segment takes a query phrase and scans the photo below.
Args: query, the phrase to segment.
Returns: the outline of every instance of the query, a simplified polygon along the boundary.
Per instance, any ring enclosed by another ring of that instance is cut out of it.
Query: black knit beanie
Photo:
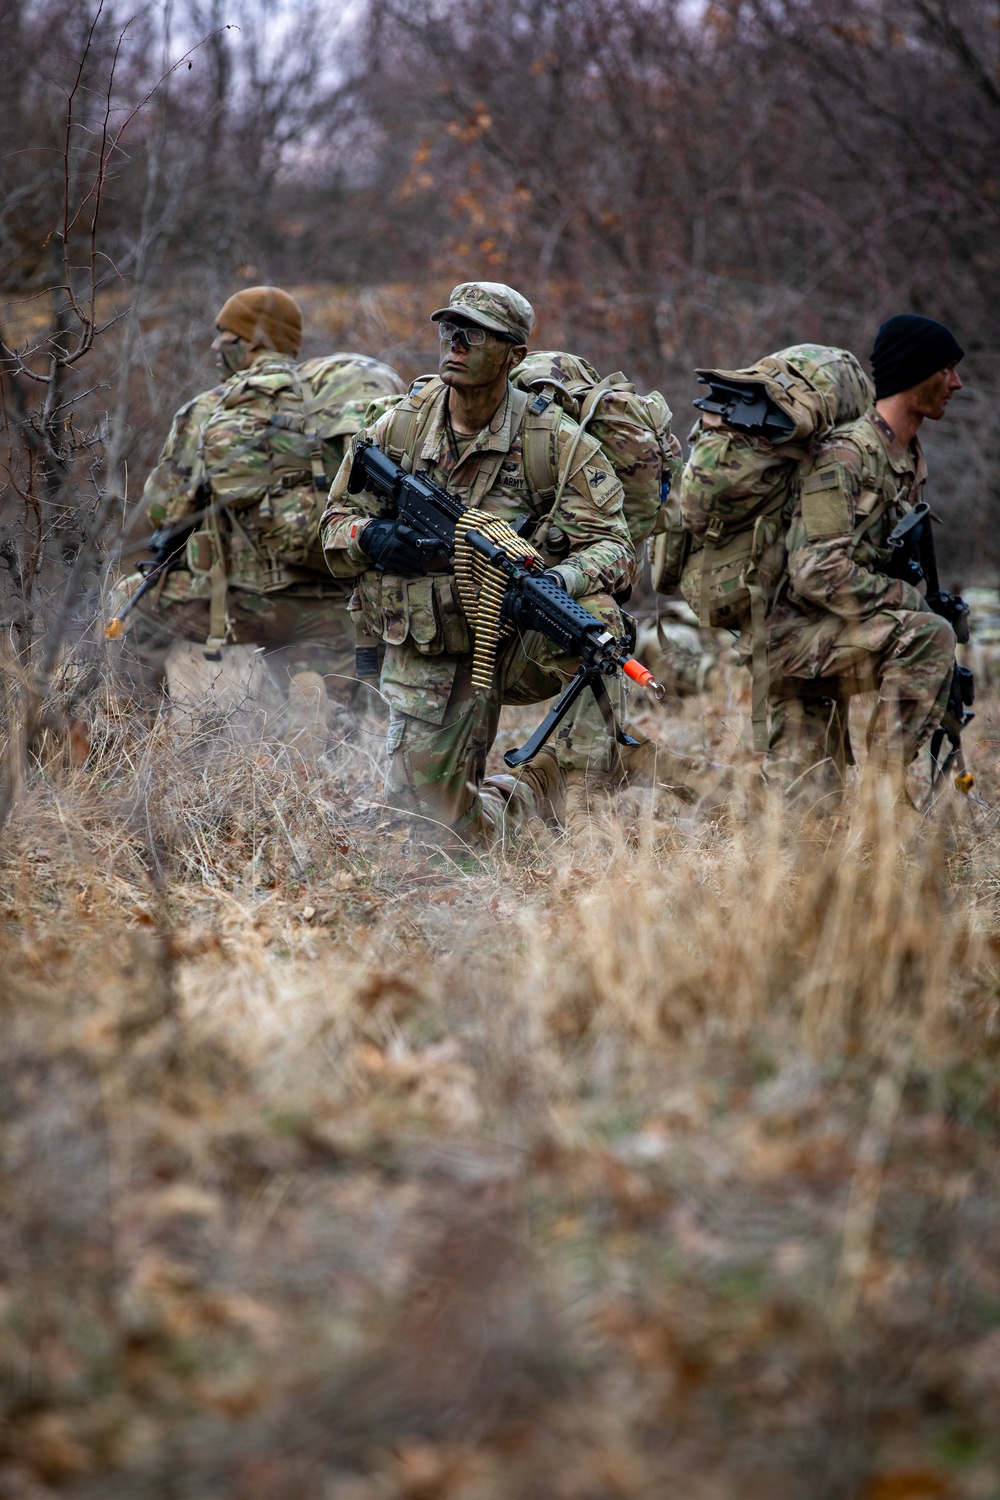
[[[877,333],[870,357],[877,401],[917,385],[930,376],[963,358],[964,351],[948,328],[938,322],[918,315],[904,314],[892,317],[883,323]]]

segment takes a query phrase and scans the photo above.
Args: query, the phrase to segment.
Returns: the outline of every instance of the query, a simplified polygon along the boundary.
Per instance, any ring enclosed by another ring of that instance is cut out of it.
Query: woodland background
[[[480,275],[510,281],[529,295],[539,315],[536,345],[571,348],[665,393],[685,434],[698,364],[738,365],[791,341],[836,341],[865,356],[879,321],[901,309],[947,320],[967,349],[966,389],[929,440],[935,504],[950,522],[941,544],[953,582],[993,582],[1000,559],[996,522],[1000,172],[1000,7],[992,0],[584,0],[372,0],[179,0],[136,8],[106,0],[0,0],[6,66],[0,109],[0,373],[0,610],[19,652],[29,649],[76,560],[73,595],[83,597],[123,527],[143,534],[134,503],[178,403],[215,380],[208,352],[214,312],[235,286],[268,280],[294,288],[308,310],[307,355],[348,347],[386,358],[410,378],[436,359],[426,315],[456,280]],[[102,547],[79,552],[97,520]]]
[[[749,746],[748,675],[716,650],[663,704],[635,695],[635,727],[727,772],[698,806],[654,788],[596,789],[582,826],[448,859],[381,800],[384,723],[377,710],[334,716],[324,748],[307,756],[243,699],[214,718],[163,710],[152,723],[119,695],[94,630],[100,575],[145,535],[140,486],[179,402],[212,382],[212,317],[234,286],[276,280],[297,292],[310,321],[305,354],[356,348],[414,375],[436,358],[427,314],[459,279],[489,275],[523,288],[540,313],[537,339],[664,389],[685,434],[699,363],[737,364],[801,338],[841,341],[864,356],[880,319],[905,307],[946,319],[966,346],[965,388],[927,438],[947,582],[997,583],[1000,6],[981,0],[684,0],[441,0],[437,3],[187,0],[130,8],[96,0],[0,0],[0,376],[0,1500],[903,1500],[997,1500],[1000,1490],[1000,713],[997,652],[985,633],[969,648],[980,691],[965,750],[977,787],[922,816],[888,784],[853,774],[839,813],[797,816],[769,795]],[[536,724],[534,708],[506,711],[490,768]],[[871,703],[855,702],[854,744],[863,748]],[[909,789],[927,792],[926,756]]]

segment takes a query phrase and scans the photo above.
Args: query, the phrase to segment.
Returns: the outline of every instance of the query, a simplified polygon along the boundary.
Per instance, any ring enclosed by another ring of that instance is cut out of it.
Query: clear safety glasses
[[[458,339],[468,349],[485,345],[490,337],[503,341],[510,341],[505,334],[492,332],[477,326],[459,325],[442,320],[438,322],[440,342],[449,344]]]

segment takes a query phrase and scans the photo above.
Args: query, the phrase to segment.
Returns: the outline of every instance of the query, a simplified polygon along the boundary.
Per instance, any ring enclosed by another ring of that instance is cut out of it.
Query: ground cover
[[[991,1500],[1000,1493],[1000,1230],[997,1059],[999,1015],[997,702],[981,704],[972,751],[979,804],[919,820],[882,788],[853,793],[840,819],[792,821],[765,800],[721,820],[647,792],[595,805],[592,831],[568,840],[545,834],[493,857],[444,858],[379,801],[377,723],[342,724],[326,757],[311,769],[281,746],[133,722],[108,691],[66,740],[54,737],[21,792],[0,866],[3,1044],[0,1054],[0,1495],[261,1500],[665,1497]],[[711,692],[644,719],[672,741],[738,759],[746,720],[737,677],[724,673]],[[531,716],[504,725],[507,744]]]

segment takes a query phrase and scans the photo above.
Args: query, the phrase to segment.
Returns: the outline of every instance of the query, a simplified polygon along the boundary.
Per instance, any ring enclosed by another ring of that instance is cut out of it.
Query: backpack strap
[[[891,494],[887,495],[884,494],[868,515],[855,527],[851,537],[851,547],[852,553],[864,537],[877,523],[895,501],[897,497]]]
[[[583,438],[588,437],[593,445],[597,442],[586,433],[583,421],[579,422],[564,457],[560,460],[556,439],[563,417],[562,409],[545,392],[541,392],[527,403],[523,423],[523,454],[525,474],[530,492],[539,501],[540,515],[550,515],[559,504],[567,484],[587,457],[576,462]],[[592,416],[597,404],[595,400],[586,416],[586,421]]]
[[[293,377],[293,387],[300,399],[303,411],[303,434],[308,447],[313,486],[315,490],[322,492],[329,488],[330,482],[325,472],[322,444],[317,432],[316,413],[316,395],[308,376],[302,374],[301,370],[296,370]]]
[[[556,436],[562,420],[562,410],[553,400],[552,396],[541,391],[526,403],[522,423],[522,451],[525,475],[530,493],[538,502],[541,515],[549,515],[555,506],[559,475]]]
[[[763,753],[767,751],[769,742],[768,723],[768,705],[770,682],[769,653],[766,625],[769,598],[760,584],[751,583],[747,585],[750,600],[751,622],[751,715],[753,746],[754,752]]]
[[[392,409],[385,436],[385,451],[407,472],[411,473],[433,419],[435,403],[443,388],[443,382],[435,375],[413,384],[405,399]]]

